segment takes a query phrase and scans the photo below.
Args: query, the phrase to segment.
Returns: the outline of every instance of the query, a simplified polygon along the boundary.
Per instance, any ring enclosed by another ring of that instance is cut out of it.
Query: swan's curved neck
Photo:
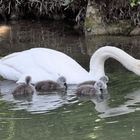
[[[133,72],[138,75],[140,75],[140,60],[138,60],[134,58],[122,50],[118,48],[109,46],[104,46],[106,47],[103,47],[97,50],[92,56],[90,60],[90,69],[89,73],[94,76],[94,79],[98,79],[103,76],[105,75],[104,69],[104,65],[105,61],[109,58],[113,58],[120,62],[121,64],[129,70]]]

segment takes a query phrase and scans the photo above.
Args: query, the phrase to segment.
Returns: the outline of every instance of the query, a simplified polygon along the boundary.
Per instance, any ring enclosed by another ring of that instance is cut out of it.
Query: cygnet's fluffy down
[[[90,80],[91,81],[86,81],[79,84],[78,83],[78,87],[82,86],[83,85],[93,85],[97,82],[96,81]],[[103,81],[105,85],[106,84],[107,84],[109,80],[110,79],[106,76],[102,76],[99,80]]]
[[[27,95],[32,95],[35,91],[34,87],[30,84],[31,80],[31,77],[29,76],[28,75],[25,79],[25,83],[18,85],[12,92],[13,96],[16,96],[14,97],[24,95],[26,96]]]
[[[41,81],[37,83],[36,82],[35,88],[37,91],[42,92],[52,91],[61,90],[66,90],[67,89],[66,78],[62,76],[61,77],[60,76],[56,82],[51,80]]]
[[[79,86],[76,90],[76,95],[81,96],[89,96],[102,95],[104,89],[106,89],[106,84],[104,84],[104,82],[100,80],[96,82],[95,83],[94,85],[88,84],[83,85]]]

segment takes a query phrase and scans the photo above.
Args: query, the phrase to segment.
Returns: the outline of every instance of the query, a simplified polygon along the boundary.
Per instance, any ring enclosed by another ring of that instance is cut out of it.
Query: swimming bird
[[[76,86],[79,87],[83,85],[93,85],[97,82],[93,80],[88,80],[90,81],[86,81],[81,83]],[[107,76],[103,76],[98,80],[101,80],[104,84],[105,85],[106,85],[106,86],[105,86],[103,86],[107,88],[107,86],[107,82],[108,84],[109,78]]]
[[[62,76],[60,76],[57,80],[56,82],[51,80],[49,80],[41,81],[35,84],[35,89],[40,92],[54,91],[59,90],[66,90],[67,89],[66,78]]]
[[[100,80],[96,82],[95,81],[94,85],[88,84],[82,85],[77,88],[75,93],[77,94],[75,95],[82,96],[94,96],[98,95],[102,96],[103,92],[102,93],[103,89],[107,88],[103,86],[106,84],[102,83],[104,82]]]
[[[120,62],[124,67],[138,75],[140,75],[140,60],[133,58],[133,57],[122,50],[118,48],[109,46],[104,46],[106,47],[102,47],[95,51],[95,52],[91,57],[89,67],[89,72],[87,71],[79,64],[73,59],[67,55],[61,52],[55,50],[44,48],[35,48],[27,50],[20,52],[13,53],[0,59],[0,74],[3,78],[17,81],[17,83],[22,83],[27,75],[30,75],[32,78],[32,83],[37,83],[37,82],[45,80],[46,76],[48,79],[56,81],[60,75],[63,75],[67,80],[67,84],[78,84],[85,81],[91,80],[95,80],[95,81],[99,80],[102,76],[105,76],[104,65],[105,61],[109,58],[113,58]]]
[[[16,97],[21,96],[25,96],[32,95],[35,91],[34,87],[30,84],[31,80],[31,77],[29,76],[28,75],[25,79],[25,83],[23,83],[17,86],[12,92],[13,96]]]

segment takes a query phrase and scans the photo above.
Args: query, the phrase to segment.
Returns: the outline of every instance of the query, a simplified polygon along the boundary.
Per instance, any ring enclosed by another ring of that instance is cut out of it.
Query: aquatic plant
[[[136,5],[140,4],[140,0],[131,0],[131,5],[132,7]]]
[[[60,16],[60,18],[63,18],[68,16],[70,18],[75,18],[78,13],[82,11],[81,9],[87,4],[87,0],[78,0],[80,1],[72,0],[0,0],[0,17],[6,20],[14,16],[16,16],[16,18],[25,18],[29,16],[32,17],[43,18],[41,17],[50,18],[54,19],[54,15]]]
[[[4,19],[5,20],[10,19],[29,18],[44,18],[59,19],[63,19],[65,18],[70,20],[79,25],[84,22],[87,4],[89,0],[0,0],[0,19]],[[101,12],[103,21],[108,22],[112,22],[127,19],[131,20],[133,24],[138,25],[140,24],[140,0],[91,0],[89,1],[93,2],[98,5],[99,8]]]
[[[120,20],[125,20],[123,19],[128,20],[126,19],[130,20],[131,20],[134,25],[140,25],[140,4],[138,4],[139,0],[130,0],[132,1],[128,0],[96,0],[96,4],[97,3],[102,14],[102,17],[105,22],[115,22],[113,21],[118,22]],[[135,2],[135,5],[132,6],[132,3]]]

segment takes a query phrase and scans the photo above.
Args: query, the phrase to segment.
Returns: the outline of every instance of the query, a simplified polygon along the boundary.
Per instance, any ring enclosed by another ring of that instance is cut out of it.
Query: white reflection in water
[[[108,98],[102,102],[101,103],[94,101],[96,100],[91,100],[93,101],[95,105],[95,109],[102,114],[98,115],[102,118],[113,117],[113,116],[117,116],[129,113],[134,112],[137,110],[140,110],[140,89],[139,89],[135,91],[130,93],[126,96],[124,97],[127,99],[129,99],[122,105],[117,106],[119,107],[112,107],[114,108],[109,107],[108,103],[108,99],[110,98]]]
[[[125,106],[128,106],[132,108],[133,107],[137,107],[134,109],[139,110],[140,109],[140,89],[139,89],[135,91],[131,93],[130,93],[124,98],[129,99],[131,100],[128,100],[126,103],[125,101]],[[137,106],[138,104],[139,106],[139,107]]]
[[[12,90],[16,87],[16,83],[12,81],[5,80],[0,82],[0,87],[2,96],[0,100],[3,100],[14,103],[14,106],[11,106],[10,110],[19,110],[24,109],[34,114],[35,113],[44,113],[58,108],[61,107],[66,104],[70,104],[77,103],[78,101],[77,97],[75,96],[74,92],[76,88],[74,85],[70,86],[70,89],[68,89],[67,93],[57,93],[46,95],[39,95],[36,93],[31,97],[30,98],[18,99],[19,100],[14,99],[12,94],[11,93]],[[88,100],[90,100],[94,103],[96,111],[100,113],[99,116],[99,117],[103,118],[116,116],[125,114],[136,111],[136,110],[140,110],[140,105],[138,108],[138,103],[140,103],[140,89],[138,90],[133,92],[129,94],[124,98],[127,98],[129,100],[123,103],[125,104],[120,105],[117,107],[113,107],[111,108],[108,104],[109,98],[110,100],[110,96],[108,93],[104,94],[104,95],[103,99],[97,98],[93,98],[95,99],[88,98]],[[82,100],[82,97],[81,99],[78,100]]]
[[[130,113],[135,111],[134,107],[133,109],[132,109],[124,105],[120,105],[119,107],[109,108],[107,110],[106,109],[104,113],[99,115],[101,118],[105,118],[110,117],[117,116]]]
[[[19,110],[24,109],[32,113],[43,113],[47,112],[51,110],[53,110],[62,106],[65,104],[71,104],[77,102],[78,102],[78,100],[76,101],[72,99],[74,98],[71,94],[69,97],[69,92],[68,90],[67,96],[63,93],[58,93],[60,94],[55,93],[50,95],[38,95],[36,92],[32,97],[28,98],[21,98],[17,100],[15,99],[11,93],[12,90],[16,87],[16,83],[12,81],[5,80],[5,81],[0,82],[0,87],[2,95],[2,96],[1,100],[5,100],[9,102],[15,103],[15,106],[12,106],[11,110]]]

